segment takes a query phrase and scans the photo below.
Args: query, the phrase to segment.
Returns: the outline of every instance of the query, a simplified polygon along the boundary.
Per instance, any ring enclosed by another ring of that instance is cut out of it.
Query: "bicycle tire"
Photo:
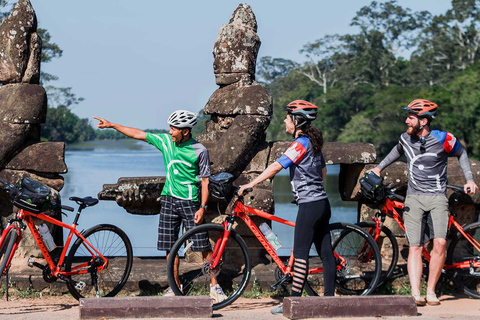
[[[447,255],[447,265],[449,265],[466,261],[471,261],[476,259],[477,263],[480,261],[480,252],[474,249],[473,245],[460,233],[457,233],[456,237],[454,237],[448,248]],[[453,277],[454,281],[463,291],[467,295],[474,298],[480,299],[480,266],[472,269],[473,273],[472,275],[470,268],[459,268],[448,270],[448,273]],[[480,241],[480,222],[474,223],[464,227],[464,232],[472,236],[477,242],[477,246]]]
[[[379,247],[382,260],[382,270],[380,278],[377,287],[382,286],[393,274],[398,262],[400,252],[396,238],[392,231],[387,227],[383,225],[378,239],[376,241],[378,247]],[[374,221],[366,221],[364,222],[360,222],[356,224],[367,232],[373,237],[372,233],[375,232],[376,224]]]
[[[12,253],[13,247],[18,237],[18,233],[14,228],[10,229],[5,237],[3,242],[0,248],[0,276],[5,275],[8,270],[9,266],[7,265],[9,258]]]
[[[74,298],[79,299],[85,297],[89,298],[96,297],[113,297],[123,288],[130,274],[133,262],[133,253],[132,246],[128,237],[121,229],[113,225],[103,224],[92,227],[82,233],[86,240],[105,257],[109,260],[106,268],[102,271],[98,273],[98,296],[92,283],[91,273],[87,273],[72,275],[69,278],[79,283],[81,281],[85,283],[85,287],[81,290],[77,289],[74,284],[67,282],[67,287]],[[94,258],[92,256],[91,251],[84,243],[83,239],[78,238],[70,249],[65,266],[65,271],[69,272],[76,269],[79,264],[88,262],[88,266],[80,269],[87,270]]]
[[[330,224],[330,229],[332,240],[332,247],[334,251],[346,260],[346,265],[337,271],[336,282],[336,292],[341,295],[368,295],[374,291],[380,278],[381,270],[381,257],[378,247],[372,237],[361,228],[352,223],[336,223]],[[305,290],[310,296],[323,295],[323,273],[309,273],[305,286]],[[309,269],[323,266],[313,246],[311,252],[315,252],[309,259]],[[364,249],[367,252],[371,250],[372,256],[369,260],[362,259],[362,253]]]
[[[170,252],[170,256],[167,263],[167,273],[170,287],[176,295],[201,295],[210,296],[210,287],[212,271],[208,269],[209,263],[209,259],[204,260],[202,252],[198,251],[193,251],[194,237],[204,237],[208,235],[211,248],[214,248],[214,244],[223,237],[224,229],[223,225],[213,224],[203,224],[195,227],[184,233],[175,243]],[[247,245],[241,236],[236,231],[232,230],[225,247],[220,265],[213,273],[227,298],[222,301],[216,301],[212,299],[212,304],[213,310],[217,310],[229,305],[237,299],[242,294],[246,287],[251,275],[251,263]],[[175,258],[178,254],[178,273],[180,284],[176,283],[174,275],[175,263]]]

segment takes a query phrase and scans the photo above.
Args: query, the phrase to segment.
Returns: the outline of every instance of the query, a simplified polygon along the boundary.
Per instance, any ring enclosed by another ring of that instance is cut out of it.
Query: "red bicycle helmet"
[[[436,117],[438,105],[430,101],[423,99],[416,99],[411,102],[408,106],[401,108],[404,110],[410,113],[416,114],[418,117],[425,118],[423,117],[428,118],[432,120]]]
[[[305,118],[306,120],[311,121],[315,120],[317,115],[318,109],[318,107],[311,103],[303,100],[296,100],[291,102],[287,105],[288,106],[282,108],[285,110],[290,114],[295,115],[299,115]]]

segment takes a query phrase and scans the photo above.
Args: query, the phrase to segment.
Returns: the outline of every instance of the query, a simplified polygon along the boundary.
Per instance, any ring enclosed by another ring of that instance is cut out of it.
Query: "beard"
[[[417,134],[420,130],[420,128],[419,124],[415,124],[417,125],[409,127],[408,128],[406,132],[408,135],[413,136]]]

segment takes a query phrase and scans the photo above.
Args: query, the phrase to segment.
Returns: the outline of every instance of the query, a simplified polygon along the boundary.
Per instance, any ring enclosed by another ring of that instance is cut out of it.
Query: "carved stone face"
[[[220,29],[216,42],[213,49],[214,61],[214,71],[217,85],[227,85],[235,83],[241,80],[251,82],[255,77],[256,60],[261,42],[256,32],[256,21],[250,7],[239,6],[232,16],[229,24],[223,25]]]

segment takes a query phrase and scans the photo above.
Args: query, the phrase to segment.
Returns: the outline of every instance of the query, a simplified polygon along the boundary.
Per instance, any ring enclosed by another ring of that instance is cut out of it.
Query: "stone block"
[[[0,119],[4,122],[19,124],[34,124],[45,123],[47,110],[47,97],[45,89],[41,85],[33,84],[16,83],[14,84],[8,84],[0,87]]]
[[[331,142],[325,142],[322,150],[325,160],[327,164],[350,164],[359,163],[363,164],[370,163],[374,163],[376,159],[376,153],[375,148],[373,144],[365,143],[353,143]]]
[[[64,174],[68,172],[65,160],[65,142],[40,142],[28,146],[17,154],[13,158],[6,166],[7,169],[18,170],[23,170],[39,172]]]
[[[244,168],[251,159],[248,155],[251,150],[255,147],[262,136],[270,121],[270,117],[246,115],[238,115],[235,119],[228,131],[222,134],[221,138],[217,142],[214,147],[209,149],[212,173],[227,172],[233,172],[239,168]]]
[[[272,105],[272,100],[265,87],[255,82],[252,83],[254,84],[242,86],[231,85],[223,87],[215,91],[212,95],[204,108],[204,113],[207,114],[230,115],[252,115],[271,116],[273,112]]]
[[[32,124],[16,124],[5,122],[0,122],[0,132],[3,132],[0,136],[0,167],[4,167],[22,147],[28,142],[29,142],[32,136],[35,136],[37,130],[40,125]]]
[[[119,206],[123,207],[128,212],[132,214],[149,215],[159,214],[161,206],[160,199],[161,192],[165,183],[165,177],[121,177],[116,184],[104,184],[102,190],[98,194],[98,198],[101,200],[115,200]]]
[[[160,316],[163,318],[209,318],[213,315],[211,298],[202,296],[177,296],[175,297],[131,297],[93,298],[82,298],[79,303],[80,307],[80,319],[123,318],[157,318]]]
[[[283,307],[283,315],[290,319],[321,318],[350,317],[374,317],[397,316],[417,316],[417,307],[412,296],[382,296],[358,296],[324,297],[285,297]]]

